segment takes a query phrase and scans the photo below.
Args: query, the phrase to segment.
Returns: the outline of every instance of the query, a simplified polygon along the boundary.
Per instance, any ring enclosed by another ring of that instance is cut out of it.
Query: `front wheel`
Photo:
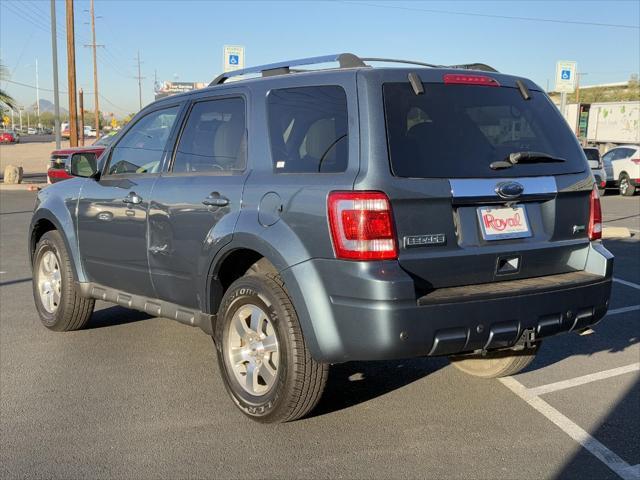
[[[249,274],[235,281],[224,295],[218,313],[215,336],[219,364],[225,387],[240,410],[252,419],[265,423],[285,422],[301,418],[313,409],[322,395],[328,374],[328,365],[319,363],[312,358],[304,340],[296,312],[280,279],[276,274]]]
[[[33,264],[33,292],[36,308],[42,322],[47,328],[57,331],[70,331],[80,329],[85,326],[93,313],[94,305],[94,300],[81,297],[75,286],[71,262],[63,240],[58,231],[53,230],[45,233],[37,244]]]
[[[631,182],[629,176],[625,173],[621,173],[619,179],[619,186],[620,194],[624,196],[632,196],[635,194],[636,188]]]
[[[464,372],[470,375],[483,378],[498,378],[513,375],[519,372],[529,365],[535,358],[540,345],[540,341],[530,347],[526,347],[520,351],[511,350],[489,351],[484,355],[476,354],[451,356],[450,360],[455,367]]]

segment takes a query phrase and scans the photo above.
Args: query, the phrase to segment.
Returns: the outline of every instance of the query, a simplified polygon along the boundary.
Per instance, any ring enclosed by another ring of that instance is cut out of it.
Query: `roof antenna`
[[[415,94],[415,95],[419,95],[424,94],[424,88],[420,78],[416,73],[412,72],[408,74],[408,79],[410,83]]]

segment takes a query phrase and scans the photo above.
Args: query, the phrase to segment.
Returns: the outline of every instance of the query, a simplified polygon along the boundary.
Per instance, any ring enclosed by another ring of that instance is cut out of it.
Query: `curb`
[[[603,239],[620,238],[631,238],[631,233],[629,229],[625,227],[603,227],[602,236]]]
[[[38,191],[47,186],[47,183],[28,183],[12,184],[8,184],[0,183],[0,191]]]

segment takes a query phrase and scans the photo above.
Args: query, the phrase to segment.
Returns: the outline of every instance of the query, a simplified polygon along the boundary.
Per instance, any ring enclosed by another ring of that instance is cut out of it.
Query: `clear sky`
[[[378,0],[356,1],[133,1],[95,0],[97,43],[106,45],[99,49],[99,75],[102,111],[122,116],[139,108],[135,56],[140,51],[143,79],[143,105],[153,100],[154,73],[160,80],[209,81],[221,71],[223,44],[237,44],[246,46],[246,65],[346,51],[365,56],[380,56],[419,60],[441,64],[485,62],[504,72],[529,77],[546,89],[547,81],[552,88],[556,60],[576,60],[584,85],[625,81],[640,70],[640,1],[382,1]],[[38,59],[41,97],[52,101],[52,68],[49,0],[0,0],[0,60],[10,71],[10,81],[35,86],[35,60]],[[91,51],[82,45],[90,43],[89,0],[75,0],[77,83],[86,92],[93,92]],[[66,91],[65,1],[57,1],[58,47],[61,91]],[[35,103],[35,89],[3,81],[1,86],[23,105]],[[92,109],[93,101],[90,95],[85,99],[85,108]],[[69,99],[63,93],[60,104],[66,108]]]

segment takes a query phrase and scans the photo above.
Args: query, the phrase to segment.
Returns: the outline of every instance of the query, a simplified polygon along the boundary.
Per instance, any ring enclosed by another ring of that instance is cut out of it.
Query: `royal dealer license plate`
[[[477,211],[483,237],[486,240],[511,239],[517,238],[530,237],[531,233],[524,205],[518,205],[511,207],[479,207]]]

